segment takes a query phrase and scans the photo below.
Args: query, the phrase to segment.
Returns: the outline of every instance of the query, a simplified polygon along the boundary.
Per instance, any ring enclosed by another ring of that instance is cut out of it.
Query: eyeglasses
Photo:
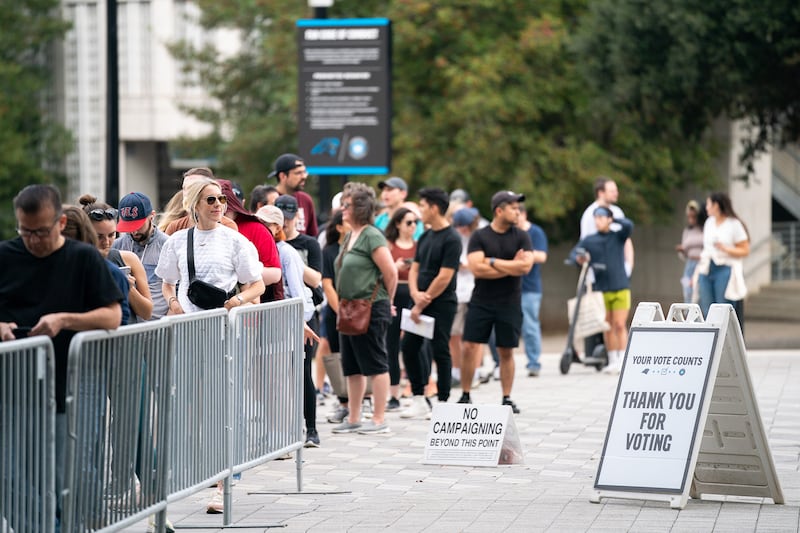
[[[352,205],[352,203],[348,202],[343,202],[341,205],[342,209],[349,209]]]
[[[220,204],[225,205],[227,204],[227,197],[224,195],[220,195],[218,196],[209,196],[205,198],[207,205],[212,206],[214,205],[217,200]]]
[[[88,212],[90,219],[95,221],[112,220],[116,219],[118,214],[118,210],[113,208],[106,209],[95,209]]]
[[[25,238],[35,237],[38,239],[43,239],[49,236],[57,222],[61,219],[59,215],[48,228],[41,228],[33,230],[17,227],[17,232],[20,237]]]
[[[418,221],[416,220],[407,220],[403,223],[407,226],[414,226],[416,225]]]

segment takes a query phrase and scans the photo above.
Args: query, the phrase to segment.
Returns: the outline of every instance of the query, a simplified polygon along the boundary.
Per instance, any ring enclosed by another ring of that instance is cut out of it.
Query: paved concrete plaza
[[[303,493],[296,494],[295,461],[275,461],[246,472],[233,488],[235,525],[243,531],[265,531],[269,525],[281,527],[275,531],[298,532],[483,532],[670,531],[703,532],[798,531],[800,504],[800,351],[753,351],[748,354],[750,370],[786,504],[776,505],[753,498],[730,501],[690,501],[683,511],[669,509],[668,503],[610,499],[597,504],[589,503],[617,378],[574,364],[566,376],[558,373],[559,344],[549,341],[543,358],[544,368],[540,377],[530,379],[524,369],[524,355],[517,353],[517,375],[513,397],[523,412],[515,417],[525,454],[525,464],[489,468],[421,465],[428,420],[402,420],[396,412],[386,415],[392,431],[387,435],[333,435],[325,418],[331,405],[319,406],[318,426],[323,447],[304,450]],[[219,531],[223,516],[205,514],[205,504],[214,491],[210,488],[169,508],[169,517],[178,528],[199,526],[198,531]],[[493,381],[473,391],[475,403],[500,403],[499,383]]]

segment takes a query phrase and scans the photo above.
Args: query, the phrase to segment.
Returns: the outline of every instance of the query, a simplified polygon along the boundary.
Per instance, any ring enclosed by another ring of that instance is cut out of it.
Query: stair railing
[[[796,280],[800,278],[800,222],[775,222],[772,226],[773,231],[771,241],[772,275],[772,281]]]

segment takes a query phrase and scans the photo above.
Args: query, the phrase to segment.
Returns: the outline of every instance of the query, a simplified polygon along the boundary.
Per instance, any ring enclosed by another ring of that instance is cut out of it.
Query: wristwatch
[[[241,305],[242,303],[243,305],[244,301],[243,297],[239,294],[237,294],[236,297]]]
[[[491,267],[495,267],[494,266],[496,259],[495,257],[490,257],[489,260],[489,264]]]

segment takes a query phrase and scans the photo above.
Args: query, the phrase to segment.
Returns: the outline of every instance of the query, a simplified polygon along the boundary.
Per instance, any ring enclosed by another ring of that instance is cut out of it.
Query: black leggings
[[[399,360],[401,327],[400,326],[402,309],[411,307],[412,301],[410,295],[409,287],[407,283],[398,283],[394,300],[394,305],[396,309],[396,316],[392,320],[387,331],[386,342],[389,366],[390,386],[399,385],[401,376]]]
[[[304,379],[304,416],[307,429],[316,429],[316,408],[317,404],[315,387],[313,382],[312,371],[312,360],[316,353],[318,346],[318,342],[313,342],[312,344],[304,343],[304,352],[305,354],[303,367]],[[316,311],[314,315],[306,324],[317,333],[319,329],[319,319]]]

